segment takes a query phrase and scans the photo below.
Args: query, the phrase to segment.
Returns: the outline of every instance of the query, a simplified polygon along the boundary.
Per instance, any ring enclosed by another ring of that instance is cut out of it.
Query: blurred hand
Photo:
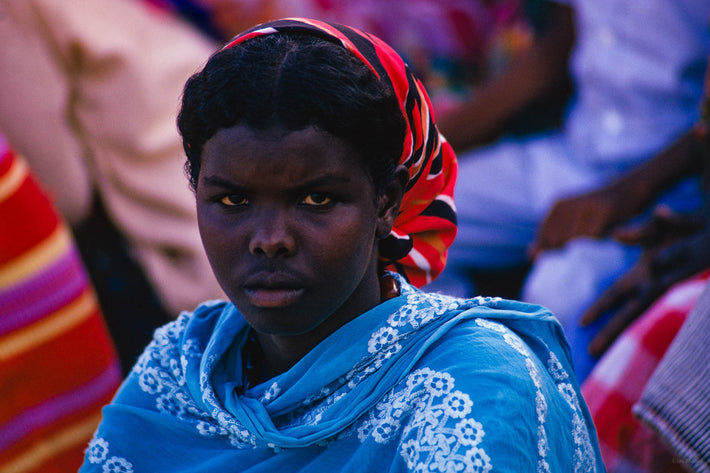
[[[612,226],[628,217],[622,194],[611,188],[605,188],[593,192],[559,200],[555,203],[538,230],[537,239],[530,247],[529,254],[534,259],[543,250],[559,248],[572,239],[580,236],[593,237],[601,237],[608,233]]]
[[[611,310],[615,310],[614,315],[589,344],[589,351],[592,355],[600,356],[622,332],[672,285],[710,266],[710,221],[702,214],[683,215],[674,213],[666,207],[658,207],[650,220],[641,226],[621,228],[613,234],[620,241],[630,244],[642,244],[645,248],[641,257],[634,267],[611,286],[587,311],[579,322],[584,326],[595,321],[603,314]]]

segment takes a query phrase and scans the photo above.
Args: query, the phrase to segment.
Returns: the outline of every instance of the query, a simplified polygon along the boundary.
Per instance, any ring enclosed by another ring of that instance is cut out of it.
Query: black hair
[[[276,124],[295,131],[311,127],[327,132],[341,139],[355,150],[378,192],[393,178],[395,168],[402,151],[406,125],[393,89],[387,78],[381,80],[359,59],[341,45],[311,34],[295,33],[278,33],[252,38],[234,47],[219,51],[210,58],[203,69],[188,80],[184,90],[178,124],[187,158],[185,167],[192,188],[196,191],[203,146],[219,129],[242,125],[264,130]]]

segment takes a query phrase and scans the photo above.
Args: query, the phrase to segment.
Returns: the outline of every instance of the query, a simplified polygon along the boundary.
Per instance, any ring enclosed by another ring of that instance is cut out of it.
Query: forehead
[[[203,149],[200,179],[209,174],[235,173],[240,174],[256,173],[260,175],[272,177],[282,175],[294,177],[323,172],[338,172],[356,175],[366,173],[362,161],[357,154],[347,143],[335,136],[311,127],[302,130],[292,131],[277,127],[262,130],[240,125],[235,127],[219,130],[205,145]]]

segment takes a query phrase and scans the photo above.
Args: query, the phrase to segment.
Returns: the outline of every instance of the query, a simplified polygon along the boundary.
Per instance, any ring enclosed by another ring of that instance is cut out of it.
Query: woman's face
[[[389,204],[389,195],[376,196],[373,184],[350,147],[333,135],[310,128],[300,131],[287,131],[277,127],[262,132],[242,125],[218,131],[204,146],[197,188],[197,208],[200,233],[213,270],[224,291],[251,325],[260,333],[278,336],[304,335],[317,330],[329,333],[379,303],[380,296],[377,272],[377,241],[389,232],[400,202]]]

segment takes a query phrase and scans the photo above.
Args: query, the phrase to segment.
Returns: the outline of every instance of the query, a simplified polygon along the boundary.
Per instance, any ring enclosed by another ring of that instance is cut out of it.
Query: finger
[[[591,341],[588,347],[589,354],[597,357],[602,355],[631,323],[649,307],[651,301],[644,297],[634,299],[627,304],[623,309],[616,313]]]
[[[547,231],[542,228],[538,235],[536,240],[530,245],[529,250],[529,254],[533,259],[537,257],[543,251],[557,248],[557,245],[555,245],[552,232]]]
[[[698,214],[694,213],[689,214],[677,212],[665,205],[659,205],[654,210],[653,216],[664,228],[669,230],[684,231],[694,230],[704,223],[704,220]]]
[[[660,249],[653,257],[651,261],[651,270],[653,274],[662,274],[667,273],[678,267],[686,266],[691,255],[688,254],[688,250],[686,246],[681,244],[676,245],[671,245]]]
[[[616,228],[612,232],[612,237],[616,240],[622,243],[632,245],[641,244],[646,238],[649,231],[648,224],[644,225],[628,225]]]
[[[589,325],[601,317],[606,312],[620,305],[622,301],[630,297],[635,289],[626,283],[627,278],[622,277],[599,297],[587,310],[580,319],[580,325],[583,326]]]
[[[541,247],[537,241],[535,241],[529,245],[527,251],[527,255],[530,260],[535,260],[538,256],[542,250],[541,251]]]
[[[634,245],[642,245],[647,246],[652,245],[664,235],[664,224],[655,215],[650,218],[643,221],[618,227],[612,232],[614,238],[623,243]]]

